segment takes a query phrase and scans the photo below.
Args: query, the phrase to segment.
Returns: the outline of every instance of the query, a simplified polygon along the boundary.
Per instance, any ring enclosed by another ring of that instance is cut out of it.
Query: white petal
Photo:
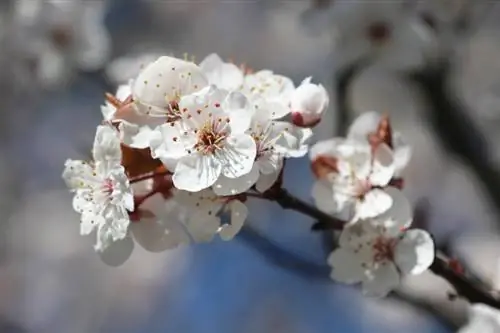
[[[147,126],[139,126],[124,121],[120,123],[119,128],[122,141],[125,145],[135,148],[143,149],[144,148],[149,148],[151,142],[156,136],[158,133]]]
[[[178,189],[185,190],[191,192],[197,192],[212,186],[219,177],[221,173],[222,167],[221,163],[211,155],[193,154],[179,160],[172,178],[174,186]]]
[[[352,284],[360,282],[363,280],[364,271],[361,265],[362,264],[358,257],[355,253],[347,249],[339,248],[331,253],[328,258],[328,264],[333,267],[330,276],[335,281],[348,284]]]
[[[256,145],[254,140],[250,135],[244,134],[236,134],[228,137],[225,144],[226,146],[217,156],[220,160],[223,166],[222,173],[229,178],[237,178],[250,172],[253,167],[256,155]]]
[[[327,213],[336,213],[336,205],[334,199],[333,190],[331,186],[328,182],[318,180],[314,184],[312,188],[312,196],[315,201],[316,206],[321,210]]]
[[[292,112],[297,112],[301,113],[304,117],[318,117],[325,111],[328,106],[329,102],[329,98],[327,93],[325,89],[322,85],[318,85],[307,82],[303,82],[292,94],[290,105]]]
[[[431,235],[425,231],[417,229],[413,229],[405,232],[403,238],[398,243],[395,249],[395,261],[398,267],[403,274],[412,274],[414,275],[423,273],[433,263],[435,254],[435,247]]]
[[[65,163],[65,168],[63,172],[62,177],[66,184],[69,189],[74,190],[81,188],[83,184],[88,184],[88,180],[93,180],[93,174],[94,170],[89,164],[83,161],[73,160],[68,159]]]
[[[229,91],[238,89],[242,85],[243,81],[243,74],[241,70],[235,65],[231,63],[227,63],[223,62],[221,58],[216,54],[210,54],[200,63],[200,67],[206,75],[211,84],[214,84],[223,89],[229,90]]]
[[[134,243],[132,238],[129,236],[125,238],[114,242],[103,251],[97,251],[102,261],[108,265],[114,267],[122,265],[130,256],[132,252],[134,247]]]
[[[229,208],[231,212],[231,225],[226,224],[221,226],[219,230],[219,235],[221,239],[227,241],[233,239],[236,234],[240,231],[243,226],[247,216],[248,216],[248,209],[245,204],[244,204],[238,200],[234,200],[230,202],[228,209]]]
[[[222,106],[225,112],[227,112],[230,118],[230,127],[233,134],[239,133],[243,133],[249,129],[250,124],[252,117],[254,111],[253,110],[245,95],[239,92],[231,92],[224,101]]]
[[[255,185],[256,190],[262,193],[266,191],[272,187],[274,185],[281,173],[281,167],[280,169],[274,172],[267,174],[261,173]]]
[[[361,219],[372,218],[377,216],[389,210],[393,204],[391,196],[381,189],[373,189],[366,193],[362,200],[358,200],[356,207],[356,216]]]
[[[146,250],[152,252],[160,252],[177,247],[182,244],[189,243],[189,238],[179,222],[175,221],[160,221],[154,217],[150,219],[145,219],[138,222],[131,223],[130,227],[136,241]]]
[[[395,172],[397,177],[403,171],[408,164],[411,158],[412,153],[412,149],[410,145],[406,143],[400,133],[395,132],[392,137],[393,141],[394,153],[394,158]]]
[[[134,82],[132,90],[139,109],[142,113],[146,114],[150,106],[165,110],[171,100],[175,100],[180,97],[197,91],[207,86],[208,81],[199,67],[193,63],[172,57],[162,56],[159,59],[145,67]]]
[[[227,196],[239,194],[245,192],[251,188],[257,181],[260,174],[258,165],[254,164],[253,168],[248,174],[241,176],[237,178],[229,178],[223,175],[221,175],[212,187],[215,193],[220,196]]]
[[[93,156],[95,161],[108,161],[113,162],[120,163],[122,154],[120,146],[120,142],[117,131],[109,126],[106,125],[102,126],[98,126],[95,137],[93,148]]]
[[[281,154],[274,152],[269,152],[263,154],[259,156],[256,162],[259,168],[261,173],[265,174],[269,174],[278,172],[282,169],[283,163],[283,157]]]
[[[365,278],[362,285],[364,295],[372,297],[384,297],[391,291],[399,286],[400,281],[400,277],[395,265],[387,261],[385,264],[379,266],[376,270],[372,271],[370,275]]]
[[[286,157],[290,157],[295,158],[301,157],[307,154],[308,148],[307,141],[312,137],[313,133],[310,128],[301,128],[290,124],[286,126],[287,130],[283,132],[281,139],[277,142],[277,146],[283,151]]]
[[[363,142],[367,142],[368,138],[368,135],[376,130],[379,124],[382,117],[378,112],[374,111],[370,111],[364,113],[357,118],[355,120],[351,125],[348,131],[347,138],[353,140]]]
[[[189,136],[183,136],[181,124],[171,126],[171,124],[165,124],[155,129],[150,135],[150,142],[151,154],[153,158],[157,158],[161,160],[167,168],[169,170],[175,170],[176,164],[180,159],[188,154],[187,150],[192,148],[196,139],[195,135]]]
[[[333,157],[337,157],[337,149],[339,145],[345,144],[346,139],[342,138],[331,138],[331,139],[319,141],[310,147],[309,156],[311,160],[315,160],[318,156],[323,155]]]
[[[403,193],[398,189],[394,187],[388,187],[384,189],[385,193],[391,197],[392,201],[391,207],[384,213],[378,217],[376,219],[386,225],[386,227],[394,227],[398,229],[404,228],[408,228],[411,224],[413,218],[412,215],[413,214],[411,205],[409,201]]]
[[[80,235],[88,235],[92,233],[97,227],[103,223],[104,223],[104,219],[100,216],[93,213],[95,212],[88,212],[88,211],[82,213],[80,225]]]
[[[369,178],[372,185],[379,186],[386,186],[394,175],[395,169],[394,161],[394,157],[392,151],[388,146],[384,144],[380,144],[377,148],[374,153],[373,160],[373,164]]]
[[[210,242],[218,231],[220,226],[220,220],[217,216],[211,215],[207,215],[203,213],[194,212],[185,223],[190,235],[194,242]]]

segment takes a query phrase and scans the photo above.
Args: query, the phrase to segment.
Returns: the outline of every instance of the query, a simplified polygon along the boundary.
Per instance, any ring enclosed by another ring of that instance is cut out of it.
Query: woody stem
[[[482,303],[498,309],[500,309],[500,295],[495,294],[485,285],[480,282],[473,279],[465,273],[460,272],[456,270],[449,264],[450,259],[441,253],[436,253],[433,263],[431,264],[430,269],[434,274],[441,277],[453,286],[459,296],[463,297],[472,303]],[[346,222],[331,216],[321,211],[314,206],[294,196],[284,189],[280,188],[275,188],[263,194],[249,193],[248,196],[276,202],[283,208],[293,210],[310,217],[318,221],[313,228],[317,230],[322,229],[326,229],[326,231],[335,230],[342,230]],[[317,228],[318,224],[321,228]]]

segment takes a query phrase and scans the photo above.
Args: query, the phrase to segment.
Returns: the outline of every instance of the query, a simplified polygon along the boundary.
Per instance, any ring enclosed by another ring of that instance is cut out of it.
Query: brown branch
[[[459,295],[472,303],[482,303],[498,309],[500,309],[500,296],[490,291],[487,286],[473,279],[466,274],[454,268],[450,263],[450,259],[440,253],[436,253],[434,261],[430,268],[433,273],[443,278],[451,284]],[[275,189],[257,197],[278,203],[282,208],[296,211],[313,218],[319,221],[319,224],[330,229],[341,230],[346,222],[335,218],[321,211],[314,206],[292,195],[284,189]]]

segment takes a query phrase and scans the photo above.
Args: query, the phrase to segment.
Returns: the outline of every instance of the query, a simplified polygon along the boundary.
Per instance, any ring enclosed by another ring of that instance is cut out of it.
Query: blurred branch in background
[[[447,88],[449,69],[449,64],[444,63],[437,66],[432,66],[420,72],[410,74],[410,80],[417,84],[426,97],[429,106],[426,110],[427,117],[441,143],[449,153],[459,159],[472,170],[488,195],[497,212],[497,217],[500,219],[500,174],[491,157],[491,151],[485,138],[469,114]]]

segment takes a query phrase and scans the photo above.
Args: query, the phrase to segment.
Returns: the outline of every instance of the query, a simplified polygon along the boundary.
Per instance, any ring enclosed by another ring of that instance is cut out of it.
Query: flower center
[[[372,186],[369,180],[358,180],[357,184],[356,182],[355,192],[355,196],[360,200],[364,200],[365,196],[372,188]]]
[[[373,255],[373,261],[378,263],[382,262],[391,261],[394,259],[394,249],[396,244],[396,240],[392,238],[386,238],[382,236],[376,238],[372,245]]]
[[[391,38],[392,32],[390,25],[385,22],[381,21],[380,21],[372,23],[368,26],[366,32],[368,39],[372,42],[377,44],[381,44],[386,42]]]
[[[212,154],[224,147],[225,140],[228,135],[225,129],[229,122],[229,118],[220,118],[206,123],[202,127],[197,133],[198,137],[197,143],[195,145],[195,149],[203,154]]]
[[[108,178],[109,179],[105,179],[103,185],[102,189],[104,193],[108,196],[111,196],[113,192],[114,188],[114,186],[112,180]]]

